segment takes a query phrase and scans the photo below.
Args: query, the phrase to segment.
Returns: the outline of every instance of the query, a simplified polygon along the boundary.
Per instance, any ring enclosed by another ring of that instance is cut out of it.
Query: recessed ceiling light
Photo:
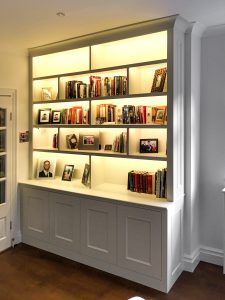
[[[65,15],[65,13],[63,12],[58,12],[55,14],[59,17],[64,17]]]

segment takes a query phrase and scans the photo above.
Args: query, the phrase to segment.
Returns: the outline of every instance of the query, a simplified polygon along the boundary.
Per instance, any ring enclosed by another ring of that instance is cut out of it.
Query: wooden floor
[[[192,300],[225,300],[225,275],[223,275],[222,268],[217,266],[205,263],[200,263],[194,273],[183,272],[168,295],[132,282],[71,261],[26,245],[21,244],[0,254],[0,300],[12,300],[16,299],[27,300],[70,300],[74,299],[85,300],[126,300],[137,295],[147,300],[147,299]]]

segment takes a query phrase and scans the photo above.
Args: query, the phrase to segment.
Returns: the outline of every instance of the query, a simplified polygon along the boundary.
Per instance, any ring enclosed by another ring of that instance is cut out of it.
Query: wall
[[[18,181],[27,178],[28,174],[28,143],[24,143],[22,144],[18,142],[19,138],[18,133],[28,130],[28,67],[27,50],[19,50],[15,51],[8,51],[0,50],[0,88],[11,89],[16,89],[17,93],[17,150],[17,164],[16,168]],[[20,237],[19,212],[19,206],[17,202],[15,208],[14,206],[12,212],[15,216],[14,221],[13,228],[15,232],[15,237],[18,241]]]
[[[207,31],[203,38],[202,43],[201,98],[200,129],[200,154],[200,221],[200,226],[202,259],[221,264],[223,255],[222,247],[223,247],[222,227],[223,215],[223,195],[221,191],[225,186],[225,26],[216,28]]]

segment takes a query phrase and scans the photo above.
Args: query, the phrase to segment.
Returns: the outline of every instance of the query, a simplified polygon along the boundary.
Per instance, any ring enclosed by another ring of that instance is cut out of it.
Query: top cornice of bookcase
[[[99,44],[113,41],[152,33],[166,30],[177,27],[181,31],[185,32],[188,26],[188,23],[181,16],[177,15],[166,17],[127,25],[110,29],[89,34],[80,36],[65,40],[33,48],[28,49],[30,57],[48,54],[58,52]]]

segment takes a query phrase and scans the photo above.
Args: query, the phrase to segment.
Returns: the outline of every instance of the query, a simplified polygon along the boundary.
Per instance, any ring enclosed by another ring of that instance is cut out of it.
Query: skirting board
[[[22,242],[22,236],[21,231],[16,231],[14,235],[14,244],[18,244]]]
[[[223,264],[224,255],[224,251],[223,250],[214,248],[201,246],[200,251],[200,261],[202,261],[218,265],[222,266]]]
[[[223,250],[209,247],[201,246],[201,248],[197,249],[190,255],[188,255],[184,254],[183,261],[184,272],[185,271],[192,272],[194,272],[195,269],[200,261],[206,262],[222,266],[223,264],[224,255],[224,251]]]
[[[197,249],[190,255],[184,254],[183,259],[183,267],[184,271],[193,272],[194,272],[195,269],[200,261],[200,250],[199,248]]]

